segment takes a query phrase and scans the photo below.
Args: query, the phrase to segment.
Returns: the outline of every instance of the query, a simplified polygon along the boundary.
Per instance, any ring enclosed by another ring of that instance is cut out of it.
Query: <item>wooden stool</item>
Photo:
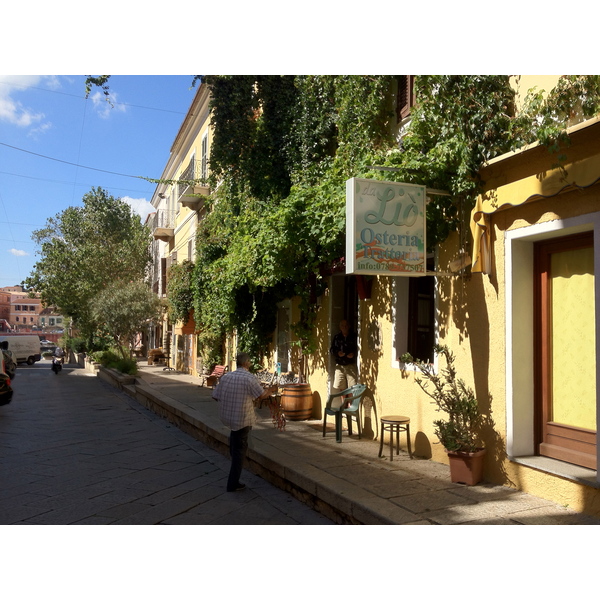
[[[399,440],[400,432],[403,431],[407,433],[407,443],[409,456],[412,460],[410,432],[410,418],[405,416],[385,416],[380,419],[381,425],[381,436],[379,454],[380,458],[382,455],[384,439],[384,431],[390,431],[390,460],[393,460],[394,432],[396,435],[396,454],[399,454]]]

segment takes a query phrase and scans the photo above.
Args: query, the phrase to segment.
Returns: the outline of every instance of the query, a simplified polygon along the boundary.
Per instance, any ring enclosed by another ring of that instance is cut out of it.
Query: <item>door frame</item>
[[[600,232],[600,211],[572,217],[541,222],[533,225],[506,230],[504,234],[505,344],[504,353],[506,421],[506,450],[509,460],[526,464],[534,464],[539,468],[570,478],[591,478],[600,485],[600,474],[598,470],[587,475],[582,468],[574,477],[572,468],[557,460],[551,467],[540,467],[540,462],[528,463],[528,459],[535,456],[534,431],[534,388],[533,373],[534,367],[533,352],[534,348],[533,335],[534,331],[533,300],[533,244],[538,241],[588,231]],[[600,278],[596,278],[595,284],[596,304],[596,356],[600,356]],[[597,369],[596,386],[597,429],[600,429],[600,370]],[[600,265],[600,244],[596,243],[594,249],[595,264]]]
[[[594,237],[591,231],[550,239],[534,243],[534,373],[534,396],[535,446],[538,454],[596,470],[597,463],[596,431],[566,425],[553,421],[550,408],[552,403],[552,345],[551,322],[552,316],[550,308],[551,296],[550,264],[552,255],[559,252],[594,247]]]

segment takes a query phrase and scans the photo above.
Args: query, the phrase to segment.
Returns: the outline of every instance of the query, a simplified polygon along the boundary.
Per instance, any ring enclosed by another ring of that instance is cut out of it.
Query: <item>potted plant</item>
[[[443,345],[436,345],[434,351],[439,356],[443,356],[447,366],[436,373],[431,363],[415,360],[408,354],[402,357],[403,361],[415,364],[423,377],[416,380],[421,389],[432,399],[438,410],[447,414],[447,418],[434,421],[435,433],[448,455],[452,482],[474,485],[481,481],[483,473],[483,459],[485,452],[479,441],[478,431],[482,418],[474,392],[462,379],[458,378],[454,363],[455,357],[448,347]]]

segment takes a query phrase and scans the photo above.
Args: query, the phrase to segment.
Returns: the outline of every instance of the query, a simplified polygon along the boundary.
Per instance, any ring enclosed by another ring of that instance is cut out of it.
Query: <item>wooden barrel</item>
[[[285,415],[287,420],[296,421],[310,419],[313,406],[313,396],[309,384],[305,383],[299,384],[287,384],[284,386],[281,398],[281,406]]]

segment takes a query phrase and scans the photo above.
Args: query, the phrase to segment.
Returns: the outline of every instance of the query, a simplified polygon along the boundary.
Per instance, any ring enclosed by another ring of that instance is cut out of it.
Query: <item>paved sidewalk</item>
[[[584,515],[546,500],[503,486],[484,484],[470,487],[450,482],[448,466],[428,460],[410,459],[405,452],[390,461],[388,452],[378,459],[379,441],[350,437],[345,431],[342,444],[336,443],[333,431],[324,438],[322,434],[322,421],[288,421],[285,432],[273,427],[268,409],[258,410],[259,424],[253,429],[251,446],[248,455],[248,469],[292,494],[337,523],[366,524],[452,524],[501,525],[518,524],[565,525],[570,524],[599,525],[600,519]],[[223,454],[228,456],[228,431],[218,419],[217,404],[212,398],[212,390],[201,386],[200,379],[140,361],[136,384],[122,387],[125,391],[149,408]]]

